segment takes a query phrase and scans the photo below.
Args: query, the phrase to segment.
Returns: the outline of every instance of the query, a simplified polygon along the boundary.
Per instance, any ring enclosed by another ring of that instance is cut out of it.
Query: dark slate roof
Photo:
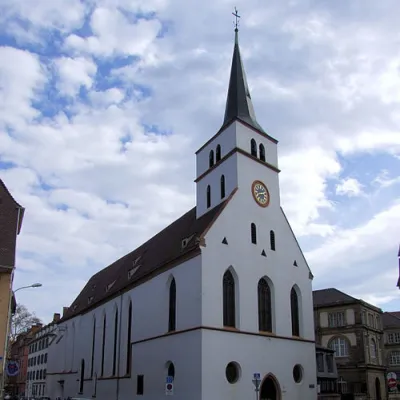
[[[235,29],[235,39],[230,78],[224,120],[221,130],[222,129],[234,120],[238,119],[243,121],[262,133],[265,133],[261,126],[257,123],[256,119],[243,64],[240,53],[238,41],[238,33]]]
[[[182,261],[185,257],[189,257],[196,254],[200,249],[201,236],[205,234],[208,229],[233,195],[234,191],[228,198],[197,220],[195,207],[136,249],[97,273],[91,278],[78,296],[63,316],[61,322],[97,306],[121,292],[141,283],[147,279]]]
[[[327,289],[317,290],[313,291],[313,301],[314,307],[329,306],[338,304],[349,303],[357,302],[357,299],[342,292],[337,289],[333,288],[329,288]]]
[[[16,207],[20,209],[21,211],[19,220],[18,225],[18,229],[17,233],[19,234],[21,229],[25,208],[20,205],[15,199],[10,192],[5,184],[1,178],[0,179],[0,185],[4,190],[4,191],[10,198],[14,203]],[[0,195],[1,193],[2,189],[0,187]]]
[[[382,317],[383,325],[384,329],[391,328],[399,328],[400,330],[400,312],[383,312]]]

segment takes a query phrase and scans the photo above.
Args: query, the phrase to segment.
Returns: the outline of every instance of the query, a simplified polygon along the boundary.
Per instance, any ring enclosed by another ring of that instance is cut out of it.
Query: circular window
[[[300,383],[302,381],[303,375],[303,369],[301,365],[298,364],[294,366],[293,371],[293,378],[296,383]]]
[[[230,362],[226,367],[226,371],[225,372],[227,381],[232,384],[236,383],[239,380],[240,376],[240,367],[238,363],[234,362]]]

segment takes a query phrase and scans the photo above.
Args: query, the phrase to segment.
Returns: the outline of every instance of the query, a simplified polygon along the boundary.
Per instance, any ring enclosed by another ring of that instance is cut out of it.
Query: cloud
[[[340,196],[356,197],[359,196],[363,195],[363,186],[357,179],[353,178],[346,178],[339,181],[341,182],[336,185],[336,194]]]

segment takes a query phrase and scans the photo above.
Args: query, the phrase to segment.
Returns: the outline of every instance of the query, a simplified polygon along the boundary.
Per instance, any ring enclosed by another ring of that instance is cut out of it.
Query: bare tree
[[[35,314],[30,312],[25,305],[21,304],[17,304],[15,313],[12,318],[11,325],[10,338],[13,342],[17,337],[20,334],[27,331],[31,326],[42,322]]]

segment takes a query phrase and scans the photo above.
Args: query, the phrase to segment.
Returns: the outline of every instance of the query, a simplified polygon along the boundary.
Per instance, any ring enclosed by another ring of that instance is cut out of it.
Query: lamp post
[[[34,283],[34,284],[26,286],[21,287],[19,288],[14,291],[11,289],[10,293],[8,310],[7,321],[6,331],[5,344],[5,353],[3,356],[2,374],[1,381],[0,393],[1,395],[0,399],[3,399],[4,395],[5,377],[5,368],[7,360],[9,341],[9,331],[11,323],[11,318],[12,298],[13,294],[20,290],[31,288],[37,288],[42,286],[42,284],[40,283]]]

